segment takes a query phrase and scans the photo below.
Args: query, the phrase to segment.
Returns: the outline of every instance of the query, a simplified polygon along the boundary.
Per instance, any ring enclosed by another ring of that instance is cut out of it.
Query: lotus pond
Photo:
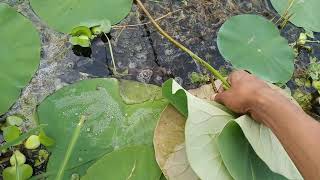
[[[256,123],[248,116],[235,114],[220,104],[210,101],[219,80],[228,88],[224,78],[234,69],[245,69],[270,83],[272,87],[282,92],[291,100],[298,104],[310,115],[320,121],[320,20],[320,0],[278,0],[151,0],[94,0],[88,1],[66,0],[0,0],[0,175],[0,179],[37,179],[158,180],[234,179],[238,180],[263,179],[303,179],[276,137],[267,127]]]

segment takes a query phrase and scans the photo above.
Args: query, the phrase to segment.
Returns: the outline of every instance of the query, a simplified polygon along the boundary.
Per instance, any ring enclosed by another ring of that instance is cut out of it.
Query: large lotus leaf
[[[127,81],[121,81],[120,83],[115,79],[94,79],[90,80],[85,80],[63,88],[47,98],[41,104],[38,109],[40,123],[49,125],[45,129],[46,134],[55,140],[55,146],[50,149],[51,155],[48,164],[47,171],[53,173],[58,169],[65,156],[66,151],[75,128],[79,121],[80,116],[85,116],[86,120],[81,130],[80,135],[69,160],[65,169],[73,168],[71,173],[79,173],[81,176],[92,163],[87,163],[105,154],[126,146],[144,144],[151,145],[152,143],[154,129],[161,113],[167,104],[166,100],[162,99],[155,100],[154,95],[150,93],[150,99],[142,102],[127,104],[126,105],[120,94],[120,86],[126,86]],[[140,84],[144,88],[139,88],[140,93],[146,93],[149,89],[158,89],[151,85]],[[126,91],[126,97],[136,99],[131,93],[135,94],[135,90],[133,87],[130,91]],[[70,179],[71,172],[66,172],[63,179]],[[155,94],[161,91],[156,90]]]
[[[225,165],[234,179],[239,180],[257,180],[255,179],[264,180],[285,180],[286,178],[278,174],[271,171],[268,167],[257,155],[241,130],[240,126],[234,121],[230,121],[225,127],[219,136],[217,142],[221,155]],[[282,161],[279,159],[279,164]]]
[[[6,4],[0,3],[0,51],[0,90],[1,94],[0,99],[0,115],[6,112],[13,104],[20,94],[22,89],[27,85],[36,71],[40,60],[40,39],[37,31],[30,21]]]
[[[106,155],[100,159],[88,169],[86,175],[80,179],[85,180],[159,180],[161,176],[161,172],[154,158],[154,154],[152,146],[135,146],[131,147],[128,147],[118,150],[112,152]]]
[[[256,122],[246,115],[240,117],[235,120],[241,128],[247,140],[251,145],[253,149],[256,153],[273,172],[280,174],[284,176],[289,179],[295,180],[299,179],[303,179],[299,172],[292,161],[280,142],[270,129],[263,125]]]
[[[179,84],[172,80],[168,80],[166,85],[163,94],[167,94],[171,93],[169,101],[170,103],[177,102],[181,99],[185,102],[187,102],[188,114],[185,130],[185,137],[187,157],[192,168],[200,179],[217,179],[221,180],[228,179],[232,179],[224,165],[219,152],[216,142],[218,135],[226,124],[231,120],[234,119],[234,116],[222,110],[218,107],[204,100],[198,99],[182,88]],[[186,104],[172,104],[176,106],[182,105],[178,110],[185,108]],[[185,96],[183,97],[181,93],[176,98],[175,95],[178,92],[184,92]],[[186,98],[188,100],[183,100],[182,98]]]
[[[155,151],[156,159],[163,173],[168,179],[179,180],[195,180],[199,179],[195,173],[194,173],[189,164],[186,153],[184,132],[185,128],[185,117],[178,112],[172,105],[168,105],[162,113],[155,130],[154,139],[154,147]]]
[[[238,15],[231,18],[225,22],[219,31],[217,41],[219,50],[225,59],[231,62],[231,63],[235,68],[240,69],[248,70],[252,73],[267,81],[275,83],[286,83],[292,76],[294,69],[294,56],[293,49],[289,47],[287,40],[280,36],[279,30],[277,28],[272,22],[260,16],[254,15]]]
[[[320,1],[318,0],[293,0],[294,1],[292,6],[289,10],[289,14],[293,14],[293,16],[288,20],[297,26],[302,27],[306,29],[311,31],[320,32],[320,12],[318,8],[320,7]],[[274,8],[278,11],[280,15],[283,15],[284,13],[288,8],[291,1],[291,0],[271,0],[271,2]]]
[[[56,30],[62,32],[66,33],[70,33],[72,29],[78,26],[82,23],[94,21],[98,21],[107,19],[113,24],[117,23],[127,16],[131,9],[132,4],[132,0],[87,0],[83,1],[75,0],[30,0],[31,5],[34,10],[40,17],[44,21],[51,27]]]

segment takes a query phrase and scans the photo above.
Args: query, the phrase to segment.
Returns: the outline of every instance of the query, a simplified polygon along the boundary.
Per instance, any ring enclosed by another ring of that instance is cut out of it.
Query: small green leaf
[[[90,38],[92,35],[91,30],[86,26],[79,26],[74,28],[73,28],[70,34],[70,35],[75,37],[82,36],[86,36]]]
[[[10,158],[10,164],[13,166],[17,165],[16,164],[16,160],[18,163],[18,165],[21,165],[25,163],[26,161],[26,157],[18,150],[16,150]]]
[[[70,37],[70,43],[73,45],[80,45],[82,47],[90,47],[91,43],[89,37],[83,35],[79,36],[75,37],[76,36]]]
[[[188,117],[188,112],[187,101],[186,92],[183,90],[182,89],[176,90],[175,86],[177,86],[177,84],[173,79],[169,79],[163,84],[162,89],[162,96],[169,100],[170,103],[176,108],[177,108],[180,113],[184,115],[184,117]],[[180,87],[179,84],[178,87]]]
[[[33,170],[31,166],[27,164],[22,164],[24,165],[8,167],[5,169],[3,171],[2,175],[4,180],[25,180],[29,179],[32,175],[33,174]]]
[[[39,130],[43,127],[47,125],[42,125],[44,124],[40,125],[37,127],[23,134],[13,141],[5,143],[5,144],[0,147],[0,152],[7,149],[8,148],[12,146],[16,146],[14,145],[19,144],[21,143],[31,135],[34,134],[36,134],[38,130]]]
[[[15,140],[20,136],[21,132],[21,130],[16,126],[11,126],[3,128],[3,133],[4,139],[6,142],[10,142]]]
[[[152,146],[133,146],[114,151],[106,155],[99,160],[88,169],[86,175],[81,178],[83,180],[103,180],[107,179],[114,180],[159,180],[162,174],[154,158],[154,152]]]
[[[39,136],[35,135],[31,135],[27,140],[25,143],[25,148],[30,149],[35,149],[39,147],[40,145],[40,141]]]
[[[6,123],[10,126],[15,126],[13,125],[17,126],[20,126],[22,124],[23,120],[21,117],[17,116],[8,116],[6,119]]]

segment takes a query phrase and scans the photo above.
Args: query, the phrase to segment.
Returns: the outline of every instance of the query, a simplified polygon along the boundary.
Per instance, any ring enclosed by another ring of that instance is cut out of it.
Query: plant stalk
[[[150,20],[151,22],[161,35],[162,35],[172,43],[179,48],[188,54],[197,62],[212,73],[217,79],[221,80],[226,89],[228,89],[231,87],[230,85],[226,80],[219,72],[219,71],[214,68],[208,63],[204,60],[198,56],[190,50],[174,39],[167,33],[163,30],[153,18],[140,0],[136,0],[137,4]]]
[[[64,158],[62,163],[60,167],[56,177],[55,180],[62,180],[63,178],[64,172],[66,168],[67,164],[69,161],[70,157],[72,153],[76,143],[80,135],[81,129],[85,121],[85,116],[81,116],[79,122],[76,127],[74,131],[69,145],[67,149],[67,151]]]

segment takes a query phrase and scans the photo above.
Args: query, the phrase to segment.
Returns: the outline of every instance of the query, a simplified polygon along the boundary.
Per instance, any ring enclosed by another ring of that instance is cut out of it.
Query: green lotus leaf
[[[305,28],[308,31],[320,32],[320,12],[318,8],[319,6],[320,8],[320,1],[318,0],[292,0],[294,1],[292,6],[290,9],[289,7],[291,2],[291,0],[271,0],[271,2],[273,6],[277,11],[280,15],[283,15],[285,11],[289,8],[288,14],[292,14],[292,17],[288,20],[291,22],[296,26]]]
[[[239,180],[257,180],[255,179],[264,180],[286,180],[286,178],[282,176],[271,171],[269,168],[257,155],[241,130],[240,126],[234,121],[230,121],[219,135],[217,142],[219,149],[221,155],[224,163],[230,173],[234,179]],[[280,159],[277,163],[281,163]]]
[[[225,59],[231,62],[232,65],[237,69],[247,70],[261,78],[267,81],[275,83],[286,83],[292,76],[294,69],[294,56],[293,49],[289,47],[287,40],[280,36],[279,30],[277,28],[272,22],[260,16],[254,15],[238,15],[231,18],[225,22],[219,31],[217,41],[219,50]]]
[[[256,122],[248,116],[245,115],[240,117],[235,120],[241,128],[246,138],[249,142],[256,153],[268,166],[272,171],[282,175],[289,179],[303,179],[298,170],[283,147],[278,139],[272,131],[268,128],[262,124]]]
[[[161,113],[167,104],[167,101],[162,98],[154,99],[154,94],[161,92],[159,87],[153,85],[141,84],[143,88],[139,88],[140,94],[150,94],[150,99],[145,98],[143,102],[132,103],[137,99],[131,93],[136,94],[135,89],[120,93],[120,88],[131,81],[119,81],[115,79],[92,79],[79,82],[61,89],[44,100],[38,108],[39,122],[48,125],[43,129],[48,136],[55,140],[55,145],[49,148],[51,153],[47,168],[47,172],[57,172],[65,158],[70,143],[76,127],[79,122],[80,116],[85,116],[85,121],[75,145],[65,168],[64,179],[70,179],[71,174],[83,175],[90,166],[100,157],[115,150],[129,146],[136,145],[152,145],[153,133],[158,119]],[[148,92],[154,88],[154,93]],[[126,101],[121,98],[126,96]],[[129,105],[124,102],[132,102]],[[54,175],[48,178],[54,178]],[[132,98],[133,100],[127,99]]]
[[[118,150],[112,152],[106,155],[100,159],[88,169],[86,175],[81,178],[83,180],[103,180],[107,179],[114,180],[159,180],[161,176],[161,171],[158,166],[154,158],[154,154],[152,146],[138,146],[128,147]]]
[[[50,27],[56,30],[61,32],[68,33],[74,28],[78,26],[83,22],[87,22],[98,21],[108,19],[112,25],[117,23],[127,16],[131,9],[132,4],[133,0],[93,0],[87,1],[71,0],[65,1],[67,0],[30,0],[31,5],[34,10],[42,20],[46,22]],[[94,27],[92,26],[86,26],[89,27]]]
[[[1,94],[0,99],[0,115],[6,112],[13,104],[19,96],[22,90],[29,82],[36,71],[40,60],[40,40],[38,32],[31,22],[8,5],[0,2],[0,37],[1,41],[0,46],[0,80],[1,84],[0,89]]]

